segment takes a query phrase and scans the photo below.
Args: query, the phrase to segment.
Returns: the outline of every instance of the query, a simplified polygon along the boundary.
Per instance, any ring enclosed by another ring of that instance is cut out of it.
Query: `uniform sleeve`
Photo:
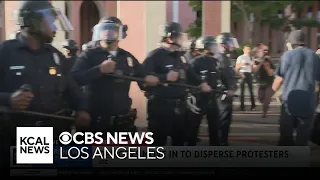
[[[140,65],[140,63],[134,56],[130,56],[133,58],[134,70],[134,75],[135,77],[139,77],[144,78],[146,76],[146,72],[143,67],[141,63]]]
[[[199,76],[196,72],[196,71],[198,67],[196,61],[194,61],[193,66],[189,64],[186,65],[188,65],[187,72],[189,79],[190,77],[193,83],[194,81],[196,85],[200,85],[200,84],[205,81],[202,81],[201,76]]]
[[[4,106],[8,107],[12,105],[10,105],[10,100],[11,94],[7,92],[3,92],[3,88],[1,87],[5,87],[4,81],[5,71],[6,64],[5,63],[6,59],[5,58],[5,53],[4,46],[2,43],[0,46],[0,106]]]
[[[284,76],[287,70],[289,64],[288,63],[288,56],[289,56],[287,52],[282,55],[284,56],[281,56],[281,59],[278,67],[275,74],[280,77],[284,78]]]
[[[62,71],[63,75],[65,79],[64,79],[66,87],[66,98],[69,105],[72,109],[77,110],[88,110],[88,108],[84,93],[81,91],[80,87],[75,81],[70,72],[68,68],[64,67],[68,65],[66,62],[66,58],[61,54],[60,58],[64,60],[62,62],[61,60]]]
[[[165,81],[167,80],[166,75],[167,74],[163,74],[155,73],[156,69],[156,59],[154,57],[150,56],[148,57],[147,57],[143,63],[143,65],[146,75],[153,75],[157,76],[160,80],[161,81]]]
[[[235,90],[236,88],[236,83],[235,74],[236,74],[233,68],[231,66],[230,68],[230,63],[227,61],[231,61],[228,59],[223,59],[221,66],[221,68],[220,70],[222,74],[222,78],[223,76],[224,78],[225,83],[224,84],[228,90]]]
[[[100,71],[99,66],[93,66],[93,67],[89,64],[88,51],[85,51],[78,57],[71,71],[73,77],[80,86],[83,86],[88,84],[93,80],[101,76],[102,74]]]

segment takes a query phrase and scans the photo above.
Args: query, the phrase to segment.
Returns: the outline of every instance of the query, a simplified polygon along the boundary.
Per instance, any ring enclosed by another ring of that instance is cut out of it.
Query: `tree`
[[[200,37],[202,34],[202,15],[202,1],[189,1],[189,6],[192,7],[192,8],[195,13],[196,11],[198,15],[197,18],[193,24],[190,24],[188,29],[187,32],[191,37],[196,38]]]
[[[306,19],[308,18],[300,19],[295,19],[295,12],[302,9],[307,5],[314,3],[311,1],[232,1],[232,15],[233,21],[240,21],[244,24],[243,28],[243,38],[248,39],[251,44],[253,33],[257,37],[261,37],[260,33],[262,25],[268,24],[271,28],[276,29],[280,29],[285,32],[285,37],[289,33],[288,28],[291,29],[294,27],[298,28],[305,27],[315,27],[320,25],[315,19]],[[279,11],[282,12],[286,10],[287,14],[283,16],[279,16]],[[250,16],[253,17],[253,21],[250,21]],[[290,13],[288,9],[292,9]]]

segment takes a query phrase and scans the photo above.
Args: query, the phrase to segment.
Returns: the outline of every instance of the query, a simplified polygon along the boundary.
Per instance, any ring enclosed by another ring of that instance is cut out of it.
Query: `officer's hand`
[[[116,64],[117,63],[111,60],[106,60],[102,62],[99,66],[101,72],[104,73],[113,73],[115,70]]]
[[[11,107],[14,109],[19,110],[23,110],[27,109],[31,101],[34,96],[31,92],[26,92],[19,90],[15,92],[11,95]]]
[[[84,111],[78,111],[76,114],[75,125],[78,126],[88,126],[90,124],[91,118],[89,114],[90,113],[88,113]]]
[[[227,93],[226,94],[229,96],[233,96],[234,95],[234,91],[229,90],[225,92]]]
[[[171,70],[170,70],[167,75],[167,81],[175,82],[176,81],[179,79],[179,73],[175,71]]]
[[[147,75],[144,80],[147,86],[156,86],[159,82],[159,78],[155,76],[151,75]]]
[[[200,90],[203,92],[211,92],[212,90],[211,86],[210,86],[205,82],[201,84],[200,85]]]

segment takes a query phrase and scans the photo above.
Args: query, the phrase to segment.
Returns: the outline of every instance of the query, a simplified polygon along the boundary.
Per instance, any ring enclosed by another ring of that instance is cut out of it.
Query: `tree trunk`
[[[252,29],[251,24],[246,14],[243,14],[243,43],[248,43],[252,44],[252,31],[253,27]]]

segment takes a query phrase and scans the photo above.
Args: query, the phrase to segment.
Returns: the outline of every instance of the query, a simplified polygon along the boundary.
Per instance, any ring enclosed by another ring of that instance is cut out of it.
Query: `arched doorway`
[[[99,22],[100,18],[100,14],[98,8],[94,2],[92,1],[83,1],[82,5],[81,3],[80,14],[80,41],[81,45],[90,41],[92,37],[92,30],[93,26],[97,24]]]

